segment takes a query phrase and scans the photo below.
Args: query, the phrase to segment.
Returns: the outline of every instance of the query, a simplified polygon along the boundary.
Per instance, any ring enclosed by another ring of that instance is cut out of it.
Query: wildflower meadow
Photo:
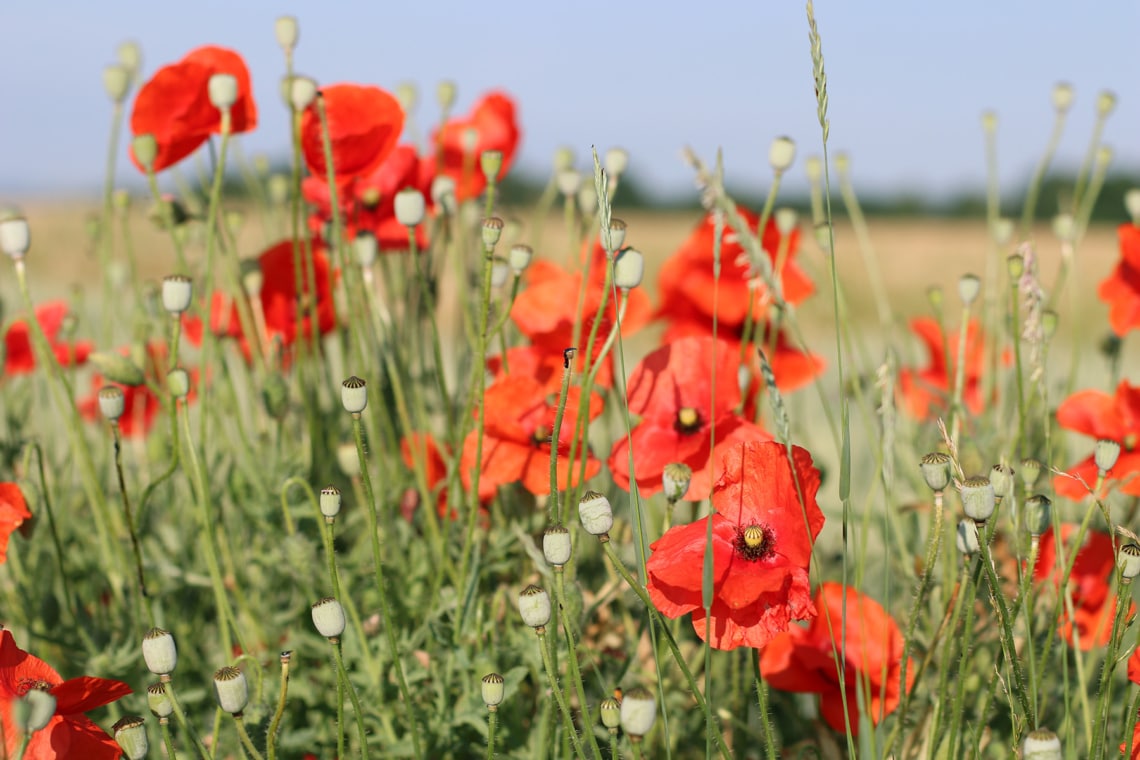
[[[364,81],[318,82],[306,77],[297,18],[277,18],[282,99],[256,103],[243,53],[209,43],[145,71],[133,42],[103,71],[111,133],[106,190],[87,230],[100,275],[68,299],[44,294],[29,273],[42,232],[15,206],[0,211],[0,758],[551,758],[1140,758],[1140,637],[1132,580],[1140,571],[1140,378],[1129,379],[1126,336],[1140,325],[1140,190],[1129,191],[1114,228],[1120,258],[1107,279],[1091,281],[1080,261],[1113,154],[1100,138],[1117,96],[1095,96],[1096,123],[1076,182],[1060,200],[1042,192],[1057,144],[1046,145],[1026,196],[1013,208],[990,187],[977,271],[953,271],[954,284],[896,304],[884,284],[888,269],[848,181],[848,158],[831,153],[826,16],[807,5],[801,72],[817,103],[818,141],[806,146],[772,134],[764,204],[748,209],[726,189],[722,156],[685,151],[702,207],[688,232],[652,251],[648,231],[622,216],[623,180],[638,148],[583,144],[557,154],[546,188],[520,205],[500,199],[525,134],[528,105],[503,89],[482,93],[458,110],[456,83],[438,85],[431,114],[410,85],[392,92]],[[245,161],[237,140],[271,119],[291,125],[282,166]],[[810,214],[783,204],[780,185],[791,171],[809,178]],[[1076,95],[1062,83],[1051,94],[1057,136]],[[114,167],[129,161],[148,193],[115,188]],[[410,140],[406,125],[417,106],[430,129]],[[875,330],[851,319],[856,301],[873,309]],[[1033,222],[1044,205],[1061,207],[1050,228]],[[998,123],[987,114],[980,133],[991,147]],[[856,234],[836,239],[838,215]]]

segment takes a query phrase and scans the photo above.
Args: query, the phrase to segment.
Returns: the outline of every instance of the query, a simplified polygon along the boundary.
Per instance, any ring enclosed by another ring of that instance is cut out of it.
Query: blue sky
[[[249,61],[262,120],[257,132],[245,138],[245,151],[284,155],[288,128],[277,90],[284,64],[272,30],[275,17],[288,12],[301,20],[297,70],[325,83],[350,80],[392,87],[409,79],[421,85],[420,125],[435,120],[434,87],[444,77],[458,82],[462,111],[485,89],[503,88],[518,96],[524,137],[520,165],[544,171],[556,146],[571,145],[584,167],[590,145],[625,147],[632,155],[631,170],[660,192],[679,193],[691,187],[691,174],[679,157],[682,146],[691,145],[710,160],[718,146],[724,148],[730,181],[757,186],[767,183],[767,145],[776,135],[791,135],[800,147],[794,178],[802,177],[802,156],[820,151],[804,5],[793,0],[616,2],[599,0],[479,2],[242,2],[210,0],[173,4],[139,0],[103,3],[74,2],[7,2],[0,11],[4,114],[0,115],[0,194],[82,192],[100,187],[110,112],[99,74],[123,39],[141,43],[147,73],[207,42],[235,48]],[[816,7],[829,80],[832,149],[849,151],[858,188],[874,191],[919,190],[935,196],[981,185],[984,176],[980,114],[990,107],[999,114],[999,159],[1004,183],[1013,188],[1029,174],[1052,128],[1051,88],[1059,79],[1073,83],[1077,96],[1061,151],[1061,161],[1076,165],[1086,146],[1098,91],[1113,89],[1120,102],[1105,134],[1120,167],[1140,168],[1139,2],[1107,0],[1094,4],[1045,0],[962,0],[955,2],[821,0]],[[133,167],[124,166],[119,176],[134,179]]]

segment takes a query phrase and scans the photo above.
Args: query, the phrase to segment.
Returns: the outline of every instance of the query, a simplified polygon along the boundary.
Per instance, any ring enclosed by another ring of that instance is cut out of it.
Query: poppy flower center
[[[16,688],[16,695],[21,697],[27,694],[29,691],[36,690],[48,692],[53,688],[53,684],[43,679],[21,678],[17,683]]]
[[[769,528],[756,524],[752,524],[742,528],[738,528],[734,543],[734,547],[738,555],[749,561],[758,561],[767,557],[774,553],[772,547],[774,536]]]
[[[533,446],[538,447],[544,444],[550,443],[552,434],[551,430],[543,425],[539,425],[534,431],[531,436],[531,442]]]
[[[365,208],[371,209],[376,207],[379,203],[381,199],[381,194],[378,188],[367,188],[360,194],[360,201]]]
[[[677,413],[674,426],[677,431],[684,434],[691,434],[697,431],[701,426],[701,417],[697,409],[690,407],[683,407]]]

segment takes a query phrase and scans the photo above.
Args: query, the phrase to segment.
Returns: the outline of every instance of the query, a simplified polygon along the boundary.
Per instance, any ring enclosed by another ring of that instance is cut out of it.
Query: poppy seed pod
[[[369,233],[358,233],[352,242],[353,250],[355,254],[357,262],[362,268],[366,269],[371,267],[377,258],[379,249],[375,236]]]
[[[1015,253],[1007,257],[1007,270],[1011,279],[1016,280],[1020,278],[1024,274],[1025,266],[1025,262],[1023,256]]]
[[[683,463],[669,463],[663,469],[662,476],[663,490],[667,500],[671,505],[683,499],[688,491],[692,478],[692,469]]]
[[[412,187],[407,187],[397,193],[394,200],[394,208],[396,219],[403,227],[417,227],[424,219],[426,206],[424,195],[418,190]]]
[[[627,291],[640,285],[644,274],[644,256],[634,248],[626,248],[617,254],[614,261],[614,272],[613,276],[616,287]]]
[[[181,400],[188,396],[190,389],[190,381],[189,376],[185,369],[179,368],[175,368],[168,373],[166,379],[167,389],[174,398]]]
[[[1121,546],[1118,550],[1116,562],[1125,583],[1130,583],[1133,578],[1140,574],[1140,545],[1133,543],[1129,543]]]
[[[575,195],[579,190],[582,185],[582,176],[576,169],[570,168],[565,168],[558,171],[555,177],[555,182],[560,193],[565,197],[570,197]]]
[[[155,683],[147,686],[147,703],[150,710],[155,716],[161,719],[166,719],[173,713],[174,709],[173,703],[165,688],[164,684],[160,683]]]
[[[602,164],[606,175],[615,178],[619,177],[628,169],[629,157],[628,152],[622,148],[610,148],[604,155]]]
[[[480,167],[483,174],[488,183],[493,183],[497,181],[503,164],[503,155],[501,151],[497,150],[487,150],[480,153]]]
[[[150,629],[144,636],[142,644],[142,653],[147,667],[152,673],[162,676],[171,674],[177,665],[177,651],[175,641],[171,632],[155,627]]]
[[[579,517],[585,531],[592,535],[606,537],[613,524],[613,517],[611,504],[606,496],[596,491],[586,491],[582,496],[579,503]]]
[[[995,219],[990,230],[992,238],[998,246],[1005,246],[1011,241],[1014,231],[1014,224],[1012,220],[1005,217]]]
[[[599,235],[600,242],[605,250],[611,254],[620,250],[624,243],[627,227],[626,223],[622,219],[613,218],[610,222],[608,233],[608,238],[605,230],[602,230]]]
[[[311,614],[314,626],[321,635],[330,640],[338,638],[343,634],[346,626],[345,612],[340,602],[336,598],[328,597],[321,600],[311,606]]]
[[[598,196],[595,188],[591,182],[590,184],[584,184],[579,188],[576,198],[579,210],[584,214],[592,214],[597,212],[598,208]]]
[[[963,519],[958,524],[956,535],[956,545],[959,552],[968,557],[980,550],[980,546],[977,525],[973,520],[967,519]]]
[[[1028,733],[1023,741],[1021,749],[1021,760],[1062,760],[1062,748],[1061,741],[1055,733],[1045,728],[1038,728]]]
[[[359,414],[367,407],[367,394],[366,381],[356,376],[352,376],[342,382],[342,390],[341,395],[343,407],[350,413]]]
[[[1045,533],[1051,525],[1051,500],[1043,495],[1038,494],[1028,497],[1025,504],[1024,513],[1025,527],[1031,536],[1037,537]]]
[[[575,155],[573,149],[567,146],[561,146],[554,152],[553,167],[555,173],[572,168],[575,162]]]
[[[438,175],[433,180],[430,189],[430,194],[434,204],[438,207],[443,209],[445,213],[454,215],[457,209],[457,199],[455,194],[456,186],[455,180],[449,176],[445,175]]]
[[[951,471],[951,459],[948,454],[941,452],[931,452],[922,457],[920,464],[921,471],[924,479],[929,488],[936,493],[944,491],[950,483]]]
[[[103,84],[108,97],[115,103],[122,103],[130,89],[131,77],[130,72],[120,64],[107,65],[103,70]]]
[[[0,220],[0,250],[15,260],[23,259],[30,246],[30,229],[26,218],[19,216],[11,216]]]
[[[621,704],[615,697],[606,697],[600,704],[599,711],[602,724],[612,734],[616,734],[621,724]]]
[[[112,725],[112,733],[115,740],[123,751],[124,756],[129,760],[141,760],[147,756],[149,748],[144,719],[140,716],[124,716]]]
[[[248,702],[248,683],[243,671],[235,667],[226,666],[215,671],[213,678],[216,700],[223,711],[235,715],[243,711]]]
[[[1055,237],[1062,242],[1072,242],[1075,234],[1075,220],[1071,213],[1059,213],[1052,219],[1052,230]]]
[[[492,712],[496,711],[498,706],[503,700],[505,692],[505,680],[503,676],[497,673],[489,673],[481,679],[481,696],[484,703],[488,710]]]
[[[97,397],[100,412],[104,418],[111,422],[115,422],[121,417],[125,410],[125,395],[121,389],[117,386],[111,385],[103,386],[98,392]]]
[[[1012,468],[1001,464],[997,464],[992,467],[989,475],[989,479],[994,488],[995,497],[999,503],[1001,499],[1011,495],[1013,492],[1015,471]]]
[[[550,527],[544,532],[542,544],[544,557],[548,563],[556,568],[561,568],[570,560],[572,544],[569,531],[563,525],[555,525]]]
[[[503,219],[496,217],[488,217],[483,220],[481,227],[481,236],[483,245],[485,250],[493,250],[501,237],[504,224]]]
[[[53,717],[58,699],[45,688],[33,687],[26,692],[22,698],[16,700],[12,710],[13,717],[18,728],[26,734],[31,734],[46,727]]]
[[[522,274],[528,267],[533,257],[533,250],[530,246],[523,244],[517,244],[512,246],[508,254],[508,263],[516,275]]]
[[[495,256],[492,261],[491,278],[491,284],[493,288],[500,288],[506,284],[511,273],[511,269],[507,260],[499,256]]]
[[[770,165],[777,174],[785,172],[793,164],[795,156],[795,143],[790,137],[782,136],[774,139],[770,146],[768,156]]]
[[[653,694],[645,688],[637,687],[625,694],[621,702],[620,712],[622,729],[633,741],[637,741],[651,730],[656,718],[656,703]]]
[[[1127,212],[1132,219],[1134,225],[1140,224],[1140,188],[1134,188],[1127,190],[1124,196],[1124,205]]]
[[[313,102],[317,98],[318,88],[316,81],[311,78],[303,76],[293,76],[288,82],[288,101],[298,113],[305,111]]]
[[[1121,447],[1119,443],[1115,441],[1107,439],[1101,439],[1096,442],[1094,449],[1094,460],[1098,470],[1098,477],[1104,477],[1113,469],[1120,455]]]
[[[1051,98],[1053,106],[1058,112],[1066,112],[1071,106],[1074,99],[1074,90],[1071,84],[1064,82],[1059,82],[1052,88]]]
[[[966,479],[961,485],[960,492],[963,510],[968,517],[979,523],[983,523],[991,517],[996,507],[996,496],[994,487],[987,476],[974,476]]]
[[[192,282],[190,278],[183,275],[176,274],[165,277],[162,284],[162,301],[164,309],[173,316],[178,316],[188,310],[192,299]]]
[[[788,207],[782,207],[775,210],[773,218],[778,232],[785,237],[791,234],[797,226],[798,220],[798,214],[795,209]]]
[[[1097,110],[1099,115],[1103,118],[1110,114],[1115,107],[1117,101],[1115,93],[1109,90],[1105,90],[1098,94],[1097,103]]]
[[[1027,489],[1033,487],[1039,479],[1042,468],[1041,462],[1035,459],[1029,458],[1021,460],[1019,471],[1021,475],[1022,482]]]
[[[518,600],[520,614],[525,624],[536,629],[536,633],[544,633],[546,624],[551,620],[551,602],[548,593],[541,588],[534,585],[529,585],[520,592]]]
[[[139,46],[136,42],[128,40],[121,43],[116,50],[116,56],[120,65],[122,65],[128,72],[132,79],[136,76],[141,66],[141,50]]]
[[[299,28],[298,21],[294,16],[288,15],[276,18],[274,25],[274,30],[277,41],[280,46],[286,54],[290,54],[295,48],[299,37]]]
[[[395,89],[395,95],[405,113],[410,113],[415,110],[418,103],[419,97],[418,89],[414,82],[406,81],[397,85]]]
[[[964,305],[968,306],[972,304],[979,294],[980,290],[980,280],[976,275],[970,274],[966,274],[961,277],[958,282],[958,290],[959,296]]]
[[[133,153],[138,162],[148,173],[153,171],[154,162],[157,156],[158,149],[157,140],[153,134],[145,133],[136,135],[132,138],[131,147]]]
[[[822,159],[817,155],[811,155],[806,158],[804,166],[806,174],[810,182],[818,182],[822,179],[823,170]]]
[[[342,504],[341,492],[335,487],[331,485],[321,490],[319,497],[319,507],[322,514],[327,521],[331,521],[339,514]],[[352,452],[354,460],[358,460],[354,446]]]
[[[238,85],[236,77],[230,74],[218,73],[212,75],[208,81],[208,93],[211,103],[216,108],[223,111],[230,109],[237,100],[238,92]]]

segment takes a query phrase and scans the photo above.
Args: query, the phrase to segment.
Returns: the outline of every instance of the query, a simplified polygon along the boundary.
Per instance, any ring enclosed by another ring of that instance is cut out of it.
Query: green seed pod
[[[664,493],[668,502],[674,504],[684,498],[690,486],[692,477],[692,468],[682,463],[670,463],[663,468],[662,478]]]
[[[354,414],[359,414],[367,407],[367,392],[366,381],[356,376],[351,376],[342,383],[342,403],[347,412]]]
[[[983,523],[991,517],[996,507],[996,495],[994,487],[989,478],[984,476],[975,476],[966,479],[961,485],[960,494],[965,514],[976,522]]]
[[[497,711],[498,706],[503,701],[505,692],[505,680],[503,676],[497,673],[490,673],[482,678],[481,683],[481,695],[484,703],[488,710],[492,712]]]
[[[493,250],[501,237],[504,224],[503,220],[497,217],[488,217],[483,220],[481,228],[481,234],[483,246],[487,250]]]
[[[956,545],[960,553],[968,557],[979,551],[980,547],[977,524],[973,520],[967,519],[962,519],[958,525],[956,535]]]
[[[107,379],[113,382],[129,386],[141,386],[145,381],[144,371],[130,359],[117,353],[103,352],[93,352],[88,357],[88,361]]]
[[[344,632],[346,625],[345,612],[340,602],[334,598],[327,597],[312,605],[311,610],[312,621],[317,630],[321,635],[330,640],[339,638]]]
[[[608,729],[610,733],[616,733],[621,723],[621,703],[616,699],[612,697],[608,697],[600,703],[600,718],[603,725]]]
[[[1023,741],[1021,755],[1022,760],[1062,760],[1062,746],[1060,740],[1055,733],[1048,729],[1038,728],[1028,733]]]
[[[169,675],[175,669],[177,662],[177,650],[174,638],[170,632],[156,627],[150,629],[144,636],[142,644],[142,652],[147,668],[156,675]]]
[[[1000,502],[1001,499],[1009,496],[1013,494],[1014,478],[1015,473],[1012,468],[1001,464],[997,464],[992,467],[989,475],[989,479],[994,488],[995,497]]]
[[[1133,543],[1128,543],[1119,547],[1117,558],[1117,565],[1125,582],[1128,583],[1140,573],[1140,545]]]
[[[173,703],[166,691],[165,686],[161,683],[154,683],[147,687],[147,699],[148,707],[153,714],[160,719],[166,719],[173,713],[174,709]]]
[[[144,719],[140,716],[127,715],[113,724],[112,731],[114,738],[121,748],[127,760],[142,760],[147,756],[149,748]]]
[[[622,700],[620,710],[622,730],[633,740],[637,740],[644,736],[651,730],[656,718],[656,703],[653,694],[645,688],[637,687],[625,694]]]
[[[1039,493],[1026,499],[1024,514],[1025,526],[1030,535],[1036,537],[1047,531],[1051,524],[1051,502],[1049,498]]]
[[[248,685],[246,677],[240,669],[230,666],[226,666],[215,671],[213,679],[215,694],[218,704],[224,712],[236,715],[243,711],[248,702]]]
[[[1118,442],[1107,439],[1101,439],[1096,442],[1094,450],[1094,458],[1098,471],[1098,476],[1105,477],[1114,467],[1119,457],[1121,450],[1121,446]]]
[[[518,601],[520,614],[525,624],[535,629],[539,633],[544,632],[546,624],[551,620],[551,602],[548,593],[544,590],[534,585],[528,585],[519,595]]]
[[[572,544],[569,531],[563,525],[553,525],[544,532],[542,545],[545,559],[551,565],[557,568],[564,566],[570,559]]]
[[[949,455],[941,452],[931,452],[922,457],[920,464],[922,475],[927,485],[936,493],[943,491],[948,487],[951,477],[951,459]]]
[[[1020,464],[1020,472],[1022,481],[1026,489],[1032,489],[1039,479],[1043,465],[1039,460],[1028,458],[1022,460]]]
[[[603,537],[607,535],[613,524],[613,518],[612,507],[607,497],[600,493],[593,491],[587,491],[582,496],[579,503],[579,517],[584,529],[592,535]]]

